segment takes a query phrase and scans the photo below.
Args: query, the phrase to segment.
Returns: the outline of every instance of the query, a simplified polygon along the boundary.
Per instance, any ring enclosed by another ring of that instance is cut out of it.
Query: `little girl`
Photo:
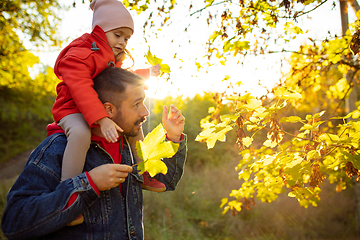
[[[123,130],[110,119],[93,87],[93,83],[92,79],[108,67],[120,67],[127,54],[130,55],[126,49],[127,43],[134,31],[134,23],[132,17],[129,12],[121,2],[117,0],[93,0],[89,6],[93,11],[92,32],[83,34],[82,36],[76,39],[61,51],[55,63],[54,72],[61,81],[57,86],[57,97],[52,111],[55,122],[63,129],[67,137],[68,143],[64,152],[61,179],[63,181],[76,176],[82,172],[87,152],[90,146],[91,136],[90,128],[100,126],[101,131],[105,138],[110,142],[115,142],[119,136],[118,132]],[[142,69],[134,72],[146,78],[159,75],[160,66],[156,65],[148,69]],[[163,184],[153,179],[150,181],[146,181],[148,185],[153,185],[148,188],[156,191],[161,191],[165,190]],[[143,139],[143,132],[136,137],[131,139],[130,143],[136,157],[139,161],[135,149],[135,144],[137,140]]]

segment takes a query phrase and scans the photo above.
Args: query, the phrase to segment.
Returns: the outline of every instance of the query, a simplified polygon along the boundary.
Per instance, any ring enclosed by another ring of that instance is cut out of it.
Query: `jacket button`
[[[83,181],[85,180],[81,179],[81,183],[83,188],[86,188],[87,186],[87,184]]]

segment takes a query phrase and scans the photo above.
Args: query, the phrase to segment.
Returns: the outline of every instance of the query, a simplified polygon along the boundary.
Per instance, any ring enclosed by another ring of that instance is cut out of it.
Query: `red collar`
[[[121,157],[123,146],[123,138],[121,135],[118,140],[118,141],[114,143],[108,142],[105,138],[97,136],[98,135],[92,134],[91,136],[91,140],[99,144],[100,147],[104,149],[107,153],[109,153],[112,158],[113,158],[114,162],[120,164],[121,162]]]

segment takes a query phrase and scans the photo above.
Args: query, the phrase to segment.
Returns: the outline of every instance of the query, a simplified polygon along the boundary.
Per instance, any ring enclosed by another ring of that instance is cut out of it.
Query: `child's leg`
[[[63,157],[62,169],[61,176],[61,181],[74,177],[82,173],[84,166],[86,155],[90,145],[91,139],[91,133],[90,128],[81,113],[75,113],[67,116],[60,120],[59,124],[65,132],[68,142],[65,149]]]

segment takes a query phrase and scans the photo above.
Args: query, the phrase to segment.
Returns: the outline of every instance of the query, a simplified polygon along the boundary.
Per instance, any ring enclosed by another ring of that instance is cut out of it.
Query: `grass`
[[[238,188],[240,183],[237,179],[237,174],[234,169],[236,160],[224,160],[224,164],[217,166],[206,165],[193,167],[186,167],[185,173],[176,190],[172,192],[156,193],[144,191],[144,223],[146,240],[201,240],[288,240],[329,240],[334,239],[355,240],[354,204],[352,188],[336,194],[333,186],[326,183],[321,194],[321,200],[318,207],[301,208],[296,200],[285,195],[280,196],[277,200],[271,203],[256,202],[256,206],[249,210],[245,210],[233,215],[229,212],[224,215],[221,214],[220,204],[221,198],[227,197],[231,190]],[[6,205],[6,194],[16,178],[0,182],[0,218]],[[0,230],[0,240],[7,239]]]
[[[336,194],[333,185],[325,184],[318,207],[311,207],[307,209],[300,207],[296,200],[285,195],[280,196],[277,200],[271,203],[256,202],[256,206],[249,210],[245,210],[233,215],[229,212],[222,216],[220,206],[221,198],[227,197],[231,190],[239,188],[239,182],[233,169],[234,162],[229,161],[223,165],[216,167],[207,167],[192,169],[188,167],[176,191],[161,193],[144,192],[144,214],[145,240],[161,239],[182,240],[190,239],[213,240],[217,239],[226,240],[275,240],[288,239],[297,240],[344,239],[348,240],[355,239],[354,201],[351,188]]]
[[[204,146],[200,146],[189,140],[189,152],[184,175],[175,192],[156,193],[144,191],[144,223],[146,240],[227,240],[290,240],[329,240],[334,239],[351,240],[355,239],[355,229],[354,202],[352,189],[347,189],[339,193],[335,192],[334,186],[325,182],[321,196],[321,200],[317,208],[311,206],[307,209],[300,207],[296,200],[288,197],[284,194],[272,203],[263,203],[256,200],[256,206],[238,213],[227,212],[224,216],[220,207],[221,199],[228,196],[232,189],[238,189],[241,183],[237,178],[237,173],[234,169],[238,162],[236,154],[230,153],[225,147],[211,150],[202,150]],[[17,153],[35,146],[43,139],[45,134],[44,125],[39,128],[27,129],[29,131],[18,131],[17,139],[10,141],[0,140],[1,151],[5,150],[6,154],[0,156],[0,162],[8,159]],[[0,182],[0,217],[2,216],[6,203],[6,194],[16,178]],[[0,240],[6,239],[0,229]]]

